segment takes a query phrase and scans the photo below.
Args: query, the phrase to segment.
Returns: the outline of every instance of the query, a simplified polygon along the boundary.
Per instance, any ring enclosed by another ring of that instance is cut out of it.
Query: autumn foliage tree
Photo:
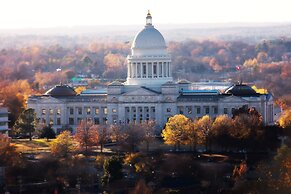
[[[89,147],[93,146],[98,144],[99,140],[99,134],[97,128],[93,124],[91,121],[83,120],[82,120],[78,126],[76,130],[75,138],[76,140],[83,149],[84,147],[86,152],[87,152]]]
[[[162,135],[162,136],[166,144],[173,145],[177,148],[180,149],[180,145],[184,145],[187,144],[187,131],[189,131],[189,126],[190,120],[186,117],[183,115],[179,114],[172,117],[171,116],[166,124],[166,126],[164,130],[163,128]]]
[[[230,133],[233,127],[234,127],[234,123],[232,119],[226,115],[219,115],[214,121],[212,127],[212,132],[214,140],[225,148],[226,148],[231,145],[231,135]]]
[[[213,134],[212,133],[212,124],[213,122],[209,115],[206,115],[201,118],[196,120],[195,121],[195,122],[197,126],[198,130],[200,130],[201,131],[203,135],[202,136],[204,139],[204,141],[206,145],[206,149],[210,146],[211,148],[211,139]]]
[[[194,121],[189,123],[189,127],[187,129],[187,143],[190,147],[190,149],[194,151],[196,149],[196,145],[198,144],[202,144],[204,139],[205,139],[204,136],[203,132],[200,130],[199,129],[197,123]]]
[[[56,156],[59,157],[65,157],[65,158],[69,156],[69,154],[75,150],[74,140],[72,136],[70,131],[63,131],[62,133],[58,135],[56,139],[52,141],[50,148],[51,148],[51,153]]]
[[[236,139],[238,144],[241,144],[244,148],[249,147],[258,148],[259,143],[263,136],[264,131],[262,129],[263,123],[262,116],[253,108],[242,107],[234,111],[234,127],[232,127],[230,131],[230,135],[235,139]]]
[[[284,132],[285,134],[290,136],[291,134],[291,109],[286,109],[288,110],[285,110],[279,119],[279,124],[284,130]]]
[[[16,148],[12,145],[11,144],[11,139],[7,136],[3,134],[0,133],[0,166],[12,165],[18,165],[20,161],[20,155],[16,150]]]

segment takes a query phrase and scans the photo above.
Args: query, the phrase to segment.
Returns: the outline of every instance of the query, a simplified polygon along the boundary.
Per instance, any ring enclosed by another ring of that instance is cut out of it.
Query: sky
[[[152,13],[154,24],[184,24],[207,23],[241,23],[284,22],[291,22],[291,15],[290,10],[291,4],[291,0],[2,0],[0,3],[0,29],[35,28],[62,27],[108,25],[139,25],[143,24],[148,10]]]

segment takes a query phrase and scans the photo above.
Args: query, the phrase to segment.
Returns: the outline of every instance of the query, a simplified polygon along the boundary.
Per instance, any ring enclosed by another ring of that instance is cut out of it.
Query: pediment
[[[145,88],[139,88],[139,89],[125,93],[124,92],[123,96],[158,96],[158,94]]]

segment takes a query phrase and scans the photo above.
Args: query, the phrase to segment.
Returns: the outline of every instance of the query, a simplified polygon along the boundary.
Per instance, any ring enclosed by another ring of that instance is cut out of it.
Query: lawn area
[[[49,151],[49,147],[51,143],[51,141],[47,141],[46,139],[32,139],[32,141],[31,141],[28,139],[13,139],[12,141],[12,145],[14,145],[16,147],[17,151],[22,152],[30,152],[28,153],[35,152],[45,152]]]

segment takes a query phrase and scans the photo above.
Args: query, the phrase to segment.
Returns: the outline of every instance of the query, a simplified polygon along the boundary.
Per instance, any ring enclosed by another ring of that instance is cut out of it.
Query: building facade
[[[0,133],[8,133],[8,120],[9,122],[8,117],[8,109],[4,107],[0,107]]]
[[[170,117],[176,114],[183,114],[192,119],[208,115],[214,118],[219,115],[224,114],[232,116],[232,111],[243,106],[254,108],[262,114],[265,125],[273,123],[273,99],[271,94],[258,94],[249,86],[242,84],[236,84],[229,87],[225,91],[217,90],[205,90],[193,89],[196,83],[191,83],[185,80],[175,82],[172,77],[171,61],[171,57],[167,50],[166,43],[162,35],[152,24],[152,18],[149,12],[146,18],[146,26],[135,36],[131,49],[131,54],[127,57],[128,65],[127,80],[123,83],[115,81],[101,90],[96,90],[88,89],[78,95],[72,88],[66,85],[58,85],[49,90],[45,94],[38,96],[31,96],[28,100],[28,107],[34,109],[40,122],[52,125],[54,129],[58,129],[69,126],[74,129],[82,119],[92,120],[96,124],[124,124],[132,122],[141,122],[154,119],[161,129]]]

